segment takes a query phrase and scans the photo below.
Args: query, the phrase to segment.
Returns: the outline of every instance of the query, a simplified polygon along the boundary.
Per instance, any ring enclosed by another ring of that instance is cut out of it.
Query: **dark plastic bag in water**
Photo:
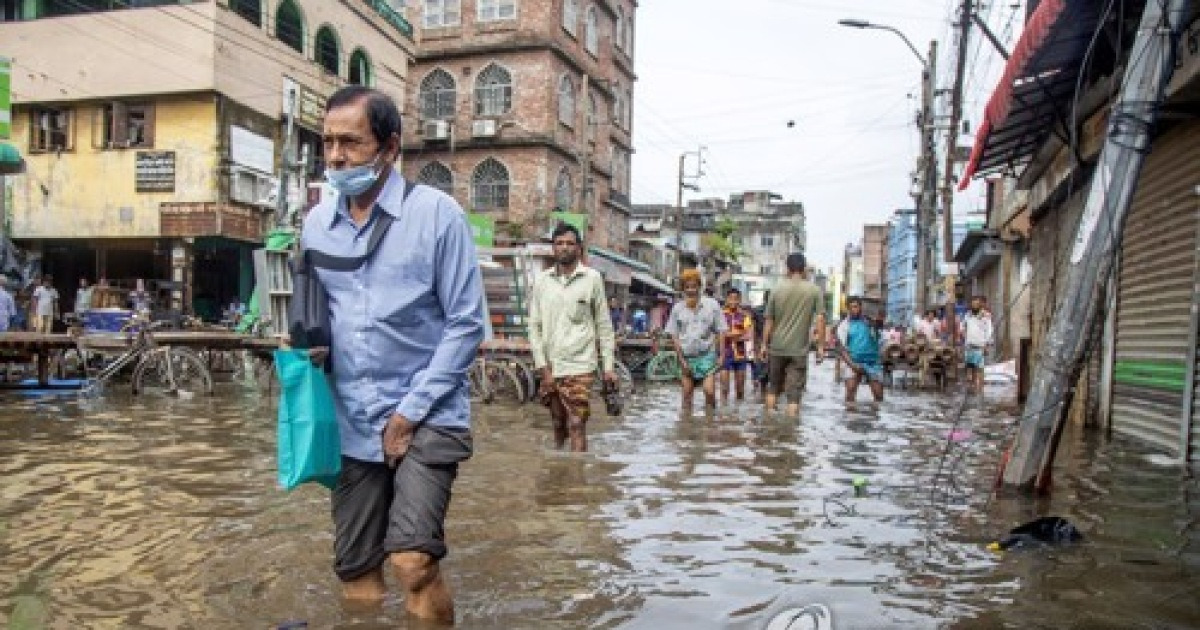
[[[281,384],[278,418],[278,481],[288,491],[306,482],[317,482],[331,489],[335,486],[341,463],[340,442],[333,398],[323,369],[313,364],[306,349],[275,350],[275,365]]]
[[[996,550],[1006,550],[1026,548],[1034,548],[1075,543],[1081,541],[1083,537],[1076,527],[1066,519],[1061,517],[1048,516],[1040,518],[1012,529],[1007,536],[988,546]]]

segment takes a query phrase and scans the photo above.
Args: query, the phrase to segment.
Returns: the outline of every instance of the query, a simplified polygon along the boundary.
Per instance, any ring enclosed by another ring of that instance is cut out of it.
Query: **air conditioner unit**
[[[498,128],[497,121],[493,119],[479,119],[473,121],[472,130],[473,137],[480,138],[484,138],[495,137],[498,132]]]
[[[434,120],[432,121],[426,121],[423,126],[423,134],[425,141],[432,141],[445,140],[449,139],[450,133],[450,122],[442,120]]]
[[[272,197],[273,179],[265,175],[249,171],[236,170],[231,172],[230,179],[230,198],[234,201],[256,205],[271,205],[273,201]]]

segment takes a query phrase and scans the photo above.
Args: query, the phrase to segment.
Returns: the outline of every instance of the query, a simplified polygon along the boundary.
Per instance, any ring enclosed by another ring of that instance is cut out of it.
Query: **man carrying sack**
[[[597,348],[603,364],[605,384],[611,390],[617,386],[614,364],[615,341],[611,318],[607,309],[603,278],[598,271],[581,264],[582,242],[579,231],[573,226],[561,223],[552,233],[555,265],[539,274],[531,291],[529,321],[529,339],[535,366],[541,373],[540,401],[550,409],[556,448],[563,449],[569,437],[572,452],[587,451],[586,423],[590,416],[590,394],[597,367]]]
[[[332,396],[340,435],[341,467],[332,495],[335,567],[346,599],[381,603],[386,594],[383,566],[390,563],[405,592],[405,608],[416,617],[448,624],[454,620],[452,597],[438,562],[447,554],[444,523],[458,467],[472,452],[467,371],[484,336],[482,285],[470,226],[462,209],[451,197],[429,186],[409,186],[394,168],[401,146],[401,116],[393,100],[382,92],[361,86],[346,86],[330,96],[324,120],[323,145],[327,182],[338,193],[317,206],[306,217],[300,242],[320,290],[307,294],[326,296],[296,307],[316,320],[325,319]],[[299,327],[310,347],[321,346],[317,320]]]

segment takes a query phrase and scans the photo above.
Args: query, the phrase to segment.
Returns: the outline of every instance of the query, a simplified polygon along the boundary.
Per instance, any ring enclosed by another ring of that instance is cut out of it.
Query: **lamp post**
[[[922,65],[922,105],[919,119],[921,132],[921,150],[918,162],[918,179],[920,193],[917,202],[917,282],[914,302],[918,313],[923,313],[927,307],[928,284],[931,275],[930,226],[936,209],[937,177],[936,154],[934,150],[934,104],[937,45],[936,39],[930,42],[928,57],[922,55],[904,33],[893,27],[857,19],[841,19],[837,24],[852,28],[881,30],[890,32],[901,38]]]

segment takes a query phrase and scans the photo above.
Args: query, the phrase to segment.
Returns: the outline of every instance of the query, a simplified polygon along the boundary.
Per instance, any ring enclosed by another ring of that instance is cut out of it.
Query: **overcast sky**
[[[806,205],[809,259],[821,268],[840,263],[844,244],[861,238],[863,224],[884,222],[896,208],[912,207],[909,181],[918,147],[914,116],[920,102],[920,63],[899,37],[886,31],[849,29],[836,24],[840,18],[858,18],[898,28],[926,55],[931,39],[939,39],[938,72],[948,83],[952,41],[949,23],[951,0],[642,0],[636,17],[635,155],[633,159],[632,196],[635,203],[674,203],[679,154],[707,146],[701,193],[685,192],[685,199],[715,196],[725,198],[741,190],[769,190]],[[971,50],[966,117],[975,125],[1004,61],[976,35]],[[982,13],[1011,48],[1024,17],[1022,3],[1007,0],[985,3]],[[979,184],[959,201],[959,207],[979,207]],[[688,173],[695,171],[695,158],[688,157]]]

